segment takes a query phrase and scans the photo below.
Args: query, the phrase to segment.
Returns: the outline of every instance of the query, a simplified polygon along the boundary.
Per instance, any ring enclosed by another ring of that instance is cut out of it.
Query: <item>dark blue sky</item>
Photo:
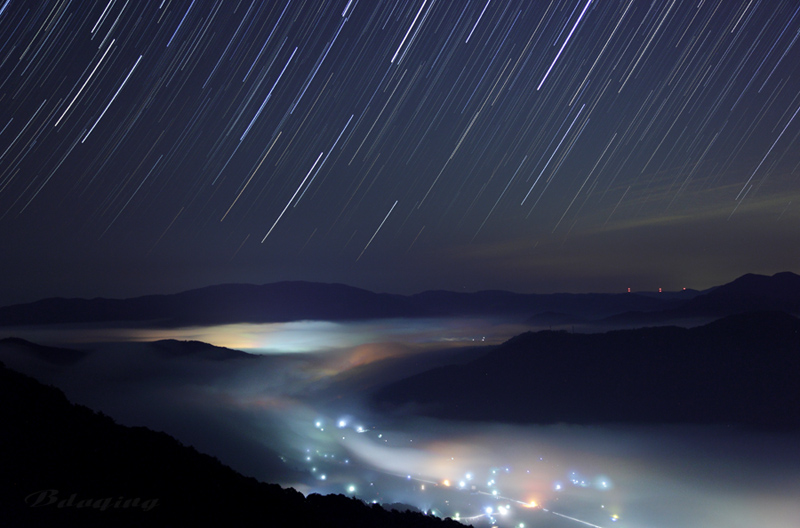
[[[705,288],[744,274],[800,270],[800,117],[800,5],[785,1],[444,1],[175,1],[29,2],[9,0],[0,7],[0,305],[50,296],[122,296],[175,291],[221,282],[269,282],[292,279],[342,282],[378,291],[413,292],[434,288],[474,290],[496,288],[530,292]]]

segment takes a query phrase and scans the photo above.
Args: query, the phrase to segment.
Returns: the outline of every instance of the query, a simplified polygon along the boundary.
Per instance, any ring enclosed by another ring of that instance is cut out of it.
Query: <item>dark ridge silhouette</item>
[[[144,323],[168,327],[253,322],[282,322],[308,319],[327,320],[371,319],[410,316],[415,313],[403,297],[386,294],[376,294],[368,291],[339,284],[326,284],[303,282],[284,282],[264,285],[231,284],[212,286],[170,295],[155,295],[126,299],[72,299],[54,298],[0,308],[0,326],[39,325],[73,323],[106,323],[111,322]]]
[[[520,294],[504,291],[481,291],[473,293],[454,292],[437,290],[425,292],[408,297],[419,310],[435,316],[470,315],[478,316],[495,315],[499,316],[520,315],[528,317],[532,314],[543,312],[562,312],[576,318],[597,318],[632,310],[655,310],[678,305],[673,300],[664,298],[652,298],[636,294],[601,294],[595,293],[573,294],[566,293],[544,294]]]
[[[9,351],[17,351],[40,359],[49,363],[61,366],[66,366],[76,363],[88,355],[88,352],[74,349],[46,346],[30,342],[21,338],[13,337],[0,339],[0,348]]]
[[[661,299],[671,299],[685,301],[710,292],[719,287],[720,286],[717,286],[701,291],[689,288],[676,291],[637,291],[633,293],[638,295]]]
[[[415,506],[397,502],[395,503],[385,503],[380,506],[389,511],[395,511],[402,512],[406,511],[417,512],[421,512],[421,510]]]
[[[378,406],[409,406],[422,414],[453,419],[541,423],[666,423],[729,424],[773,428],[800,428],[800,320],[782,312],[762,312],[730,316],[697,328],[657,327],[592,334],[545,331],[518,335],[473,362],[434,369],[384,387],[373,395]]]
[[[216,346],[211,344],[200,341],[185,341],[170,339],[151,342],[150,346],[156,350],[162,357],[191,357],[215,361],[222,361],[236,359],[253,359],[258,356],[225,347]]]
[[[800,275],[789,272],[781,272],[771,276],[747,274],[729,283],[712,289],[688,300],[680,306],[652,311],[634,311],[613,315],[603,321],[608,324],[656,324],[679,320],[700,319],[708,320],[729,315],[757,311],[780,311],[795,315],[800,315]]]
[[[526,323],[531,326],[554,326],[589,323],[586,319],[577,318],[572,315],[558,312],[546,311],[533,315],[526,320]]]
[[[677,306],[675,299],[629,294],[519,294],[502,291],[486,291],[471,293],[431,291],[409,296],[378,293],[343,285],[302,282],[284,282],[262,285],[232,284],[213,286],[171,295],[155,295],[126,299],[74,299],[54,298],[0,308],[0,326],[16,326],[87,323],[100,324],[107,323],[169,327],[246,323],[283,322],[305,320],[322,320],[335,321],[456,316],[516,316],[521,321],[535,313],[546,311],[563,312],[575,318],[598,318],[629,311],[650,311]]]
[[[768,310],[775,310],[795,314],[800,313],[800,276],[790,272],[782,272],[770,276],[751,274],[747,274],[731,282],[715,289],[686,303],[683,309],[686,313],[701,315],[727,315],[751,311]]]
[[[418,527],[463,526],[448,519],[443,520],[417,512],[390,512],[377,505],[367,505],[359,500],[342,496],[303,495],[296,491],[242,476],[213,458],[181,444],[169,435],[144,428],[119,426],[110,418],[69,402],[62,392],[7,368],[0,362],[0,469],[0,509],[3,526],[60,527],[208,526],[263,527]]]

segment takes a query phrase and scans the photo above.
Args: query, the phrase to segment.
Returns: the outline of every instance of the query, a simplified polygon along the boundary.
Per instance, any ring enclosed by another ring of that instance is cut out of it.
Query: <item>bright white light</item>
[[[338,425],[339,428],[343,428],[346,427],[347,423],[346,420],[342,419],[343,420],[339,420]]]
[[[595,478],[595,487],[602,490],[607,490],[613,488],[613,484],[609,478],[605,475],[601,475]]]

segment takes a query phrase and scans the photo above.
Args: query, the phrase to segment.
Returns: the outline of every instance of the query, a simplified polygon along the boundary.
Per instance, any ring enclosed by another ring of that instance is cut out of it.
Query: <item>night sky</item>
[[[761,0],[604,0],[210,1],[6,1],[0,8],[0,305],[52,296],[116,297],[173,292],[216,283],[297,280],[341,282],[378,291],[409,293],[435,288],[471,291],[496,287],[523,292],[648,290],[711,287],[745,274],[800,270],[800,7],[795,1]]]

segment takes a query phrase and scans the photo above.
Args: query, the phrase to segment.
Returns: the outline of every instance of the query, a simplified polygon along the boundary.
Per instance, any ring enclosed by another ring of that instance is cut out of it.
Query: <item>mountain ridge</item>
[[[562,323],[658,322],[688,317],[729,315],[731,308],[756,303],[751,309],[778,309],[792,313],[800,312],[800,276],[783,271],[771,277],[747,274],[725,285],[701,292],[671,292],[662,296],[650,293],[578,293],[522,294],[501,290],[484,290],[470,293],[441,290],[431,290],[411,295],[379,293],[338,283],[319,283],[303,281],[290,281],[258,285],[237,283],[208,286],[168,295],[160,294],[121,299],[97,297],[90,299],[54,297],[23,304],[0,307],[0,327],[83,323],[100,324],[147,325],[165,327],[243,323],[284,322],[302,320],[328,320],[333,321],[454,316],[510,317],[536,324],[536,314],[558,313]],[[726,303],[731,304],[727,311],[720,306]]]
[[[665,324],[682,320],[699,319],[707,321],[716,318],[754,311],[779,311],[800,316],[800,276],[791,272],[780,272],[770,276],[747,273],[728,283],[710,289],[701,295],[689,299],[679,306],[653,311],[634,311],[617,314],[606,318],[603,322],[607,324],[635,324],[639,325],[656,324]]]
[[[510,339],[487,354],[467,364],[436,368],[376,390],[374,400],[379,407],[397,408],[410,405],[423,414],[454,419],[532,423],[712,423],[774,428],[800,428],[800,395],[795,388],[800,384],[800,319],[781,312],[759,312],[729,316],[696,328],[662,326],[587,334],[575,334],[562,331],[527,332]]]

